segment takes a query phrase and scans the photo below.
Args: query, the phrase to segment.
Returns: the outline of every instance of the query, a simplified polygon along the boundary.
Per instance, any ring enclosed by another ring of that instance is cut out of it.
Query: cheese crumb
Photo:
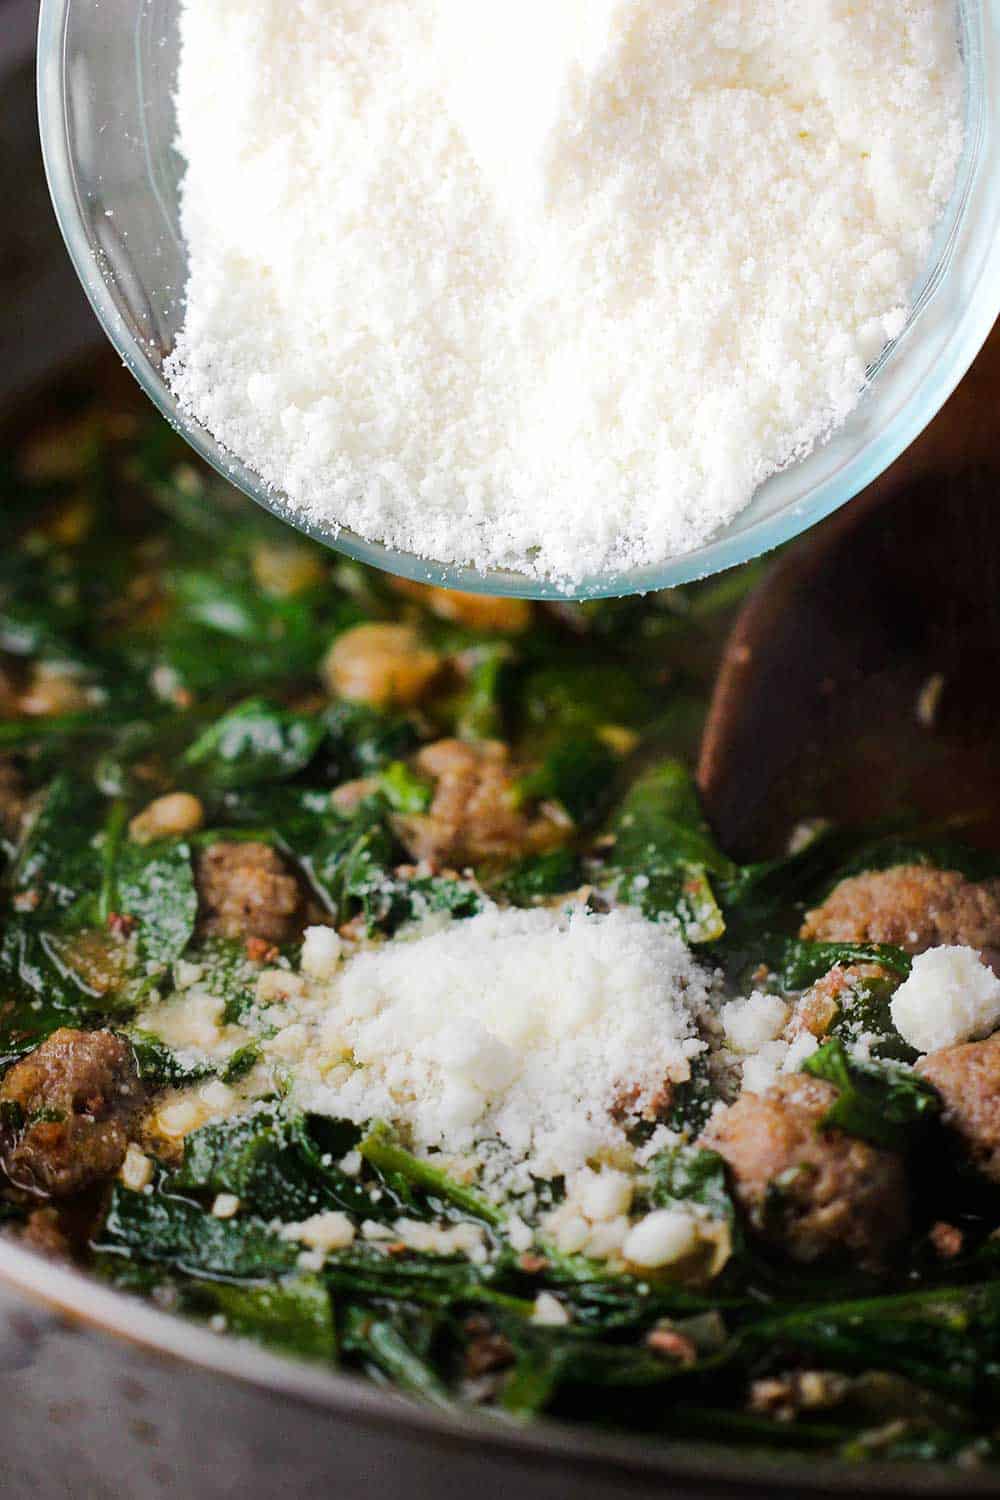
[[[129,1143],[125,1157],[119,1172],[119,1177],[125,1187],[133,1191],[142,1191],[152,1181],[154,1169],[152,1160],[134,1143]]]
[[[236,1097],[232,1088],[220,1080],[216,1079],[204,1084],[199,1091],[199,1095],[203,1103],[211,1110],[218,1113],[224,1113],[231,1107]]]
[[[622,1249],[629,1232],[630,1226],[628,1218],[624,1214],[611,1220],[595,1224],[592,1228],[585,1247],[587,1255],[596,1259],[607,1259],[617,1255]]]
[[[284,1002],[302,995],[305,988],[305,981],[303,977],[286,969],[274,968],[262,971],[258,977],[255,991],[257,1001],[263,1005]]]
[[[469,1222],[462,1222],[452,1225],[444,1225],[400,1218],[393,1227],[398,1239],[408,1248],[418,1252],[443,1255],[464,1254],[474,1263],[481,1264],[488,1258],[484,1232],[480,1225]]]
[[[316,1214],[302,1221],[283,1225],[279,1232],[283,1239],[297,1241],[315,1250],[325,1252],[348,1247],[355,1240],[355,1227],[345,1213],[333,1210]]]
[[[574,1186],[574,1194],[585,1217],[593,1223],[609,1221],[629,1212],[633,1193],[633,1184],[625,1173],[606,1167],[598,1173],[589,1172],[583,1182]]]
[[[534,1235],[532,1230],[526,1222],[517,1214],[511,1214],[508,1218],[506,1226],[509,1241],[513,1249],[520,1253],[529,1250],[534,1241]]]
[[[592,1229],[581,1215],[571,1215],[562,1220],[559,1224],[557,1232],[557,1246],[562,1254],[575,1254],[583,1250],[587,1243]]]
[[[175,1051],[196,1050],[207,1056],[220,1055],[226,1046],[225,1030],[222,1025],[223,1000],[194,981],[175,996],[149,1006],[136,1018],[136,1025],[143,1030],[151,1032]]]
[[[772,1040],[764,1043],[758,1051],[744,1059],[742,1070],[742,1084],[745,1091],[762,1095],[775,1083],[786,1062],[789,1052],[789,1046],[784,1040]]]
[[[334,928],[323,926],[313,926],[306,929],[301,954],[301,970],[311,977],[322,980],[331,978],[342,956],[343,946],[341,938]]]
[[[416,1148],[444,1147],[452,1153],[474,1149],[483,1139],[496,1139],[523,1174],[546,1177],[572,1173],[628,1144],[620,1103],[627,1094],[629,1114],[639,1116],[669,1081],[688,1078],[691,1058],[705,1049],[693,1022],[693,1007],[707,1004],[714,980],[669,926],[648,921],[631,908],[599,914],[585,910],[488,908],[478,916],[350,956],[327,983],[313,980],[286,1012],[297,1041],[291,1096],[303,1108],[363,1123],[382,1117],[406,1128]],[[623,1189],[610,1178],[594,1195],[611,1194],[604,1211],[611,1214]],[[280,1036],[264,1048],[285,1050]]]
[[[212,1215],[219,1219],[230,1219],[237,1214],[241,1205],[239,1197],[229,1192],[224,1192],[216,1195],[211,1210]]]
[[[192,1099],[181,1098],[160,1108],[155,1117],[155,1125],[159,1132],[169,1138],[179,1138],[198,1127],[204,1120],[204,1109],[198,1102]]]
[[[895,993],[890,1008],[893,1024],[905,1041],[923,1054],[987,1035],[1000,1024],[1000,978],[984,963],[976,949],[962,946],[939,946],[914,957],[910,975]]]
[[[722,1007],[721,1018],[727,1041],[735,1051],[746,1054],[756,1053],[766,1044],[778,1038],[786,1026],[790,1012],[787,1004],[778,996],[757,991],[744,999],[735,999]]]
[[[786,1073],[791,1073],[799,1071],[803,1062],[810,1056],[818,1050],[819,1044],[817,1037],[807,1030],[803,1030],[789,1043],[787,1052],[782,1063],[781,1072]]]

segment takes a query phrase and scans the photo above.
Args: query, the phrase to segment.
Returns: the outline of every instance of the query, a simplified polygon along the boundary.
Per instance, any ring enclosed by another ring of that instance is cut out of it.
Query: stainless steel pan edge
[[[178,1320],[7,1241],[0,1241],[0,1495],[11,1500],[262,1500],[334,1490],[347,1497],[499,1500],[515,1494],[519,1500],[645,1500],[668,1495],[676,1500],[861,1492],[903,1496],[998,1494],[995,1475],[892,1468],[847,1469],[801,1460],[788,1464],[713,1451],[704,1444],[666,1445],[539,1424],[528,1428],[426,1409],[353,1378],[279,1357]],[[101,337],[70,268],[47,201],[35,132],[31,58],[35,0],[0,0],[0,188],[8,210],[0,216],[0,404],[24,392],[71,357],[101,348]]]
[[[499,1500],[515,1487],[519,1500],[636,1500],[667,1495],[682,1500],[810,1494],[836,1496],[859,1491],[886,1496],[997,1495],[997,1474],[756,1459],[711,1448],[589,1433],[546,1422],[523,1427],[490,1418],[439,1413],[354,1378],[282,1357],[182,1321],[10,1242],[0,1242],[0,1477],[3,1495],[142,1500],[183,1495],[197,1500],[301,1494],[314,1482],[333,1485],[349,1496],[368,1492],[379,1500],[428,1495]]]

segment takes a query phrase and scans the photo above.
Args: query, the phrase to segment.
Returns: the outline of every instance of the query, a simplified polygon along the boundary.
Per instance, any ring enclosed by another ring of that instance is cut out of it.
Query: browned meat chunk
[[[836,965],[801,995],[790,1021],[787,1035],[794,1036],[805,1030],[819,1039],[825,1037],[844,1009],[849,1009],[857,992],[865,987],[890,983],[893,977],[888,969],[876,963],[861,963],[846,966]]]
[[[7,667],[0,663],[0,718],[6,718],[17,717],[20,713],[19,699],[20,691],[14,675]]]
[[[2,1164],[12,1182],[23,1189],[58,1197],[75,1193],[115,1173],[125,1157],[129,1127],[145,1099],[130,1046],[109,1031],[85,1032],[63,1028],[9,1070],[0,1087],[0,1101],[16,1108],[18,1118],[8,1124]]]
[[[877,1266],[893,1243],[905,1237],[908,1229],[907,1189],[901,1157],[835,1130],[822,1131],[817,1128],[838,1093],[830,1083],[802,1075],[789,1075],[762,1095],[743,1093],[732,1105],[713,1116],[702,1142],[721,1155],[728,1164],[735,1192],[757,1232],[798,1262],[812,1262],[836,1253],[845,1253],[865,1264]]]
[[[944,871],[916,864],[858,875],[840,882],[821,906],[807,914],[800,936],[804,939],[839,942],[870,942],[896,945],[913,954],[940,944],[958,944],[980,949],[989,962],[1000,949],[1000,878],[976,883],[955,871]]]
[[[378,708],[413,706],[425,697],[442,669],[442,658],[422,642],[417,632],[407,625],[384,623],[369,623],[354,627],[337,638],[323,663],[322,674],[330,690],[340,698],[369,704]]]
[[[303,899],[298,883],[277,853],[268,845],[256,842],[219,842],[208,847],[197,858],[196,879],[200,900],[201,929],[206,934],[233,939],[258,938],[277,945],[291,940],[299,933],[303,916]]]
[[[52,1207],[37,1208],[30,1213],[20,1235],[21,1241],[39,1253],[55,1259],[65,1259],[71,1257],[71,1246],[63,1230],[58,1212]]]
[[[559,843],[566,831],[546,815],[529,816],[519,804],[516,789],[517,769],[511,764],[507,745],[492,741],[469,743],[447,738],[423,748],[414,759],[417,771],[435,781],[434,797],[427,814],[400,819],[398,824],[403,841],[414,858],[459,867],[494,858],[508,859]]]
[[[19,712],[26,716],[43,717],[84,712],[93,707],[94,699],[86,683],[71,670],[59,663],[37,662],[32,665],[28,682],[18,701]]]
[[[985,1040],[957,1045],[929,1054],[917,1064],[917,1069],[941,1094],[944,1104],[943,1120],[963,1142],[975,1164],[990,1180],[1000,1183],[1000,1032]]]
[[[507,1338],[492,1327],[488,1319],[480,1315],[473,1315],[465,1322],[465,1331],[469,1337],[465,1357],[465,1374],[474,1379],[508,1367],[515,1361],[515,1351]]]
[[[0,829],[9,839],[15,839],[19,833],[27,805],[27,799],[22,776],[12,761],[4,757],[0,757]]]

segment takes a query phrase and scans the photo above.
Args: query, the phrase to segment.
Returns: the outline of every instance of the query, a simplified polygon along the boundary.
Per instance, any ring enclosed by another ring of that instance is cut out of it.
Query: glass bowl
[[[182,320],[186,250],[179,230],[178,185],[183,164],[174,150],[173,92],[177,59],[179,0],[41,0],[38,59],[41,138],[53,204],[73,262],[100,322],[125,363],[155,404],[204,459],[266,509],[342,553],[406,577],[477,592],[528,597],[567,597],[567,590],[513,572],[477,570],[396,551],[344,529],[336,537],[298,518],[281,495],[273,491],[179,406],[163,377],[163,362]],[[669,587],[739,564],[793,537],[849,500],[888,467],[935,415],[972,362],[1000,311],[1000,138],[996,113],[1000,96],[1000,0],[957,0],[966,77],[966,144],[953,197],[943,217],[908,325],[872,368],[861,400],[846,424],[814,452],[761,486],[748,508],[704,546],[652,567],[586,579],[571,591],[576,598],[615,595]]]

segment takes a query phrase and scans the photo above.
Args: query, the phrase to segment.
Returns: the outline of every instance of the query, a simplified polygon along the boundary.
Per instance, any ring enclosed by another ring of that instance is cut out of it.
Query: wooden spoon
[[[779,853],[798,820],[812,816],[859,824],[899,812],[926,819],[966,819],[961,837],[1000,847],[1000,469],[980,466],[917,474],[908,460],[782,557],[739,615],[724,653],[703,737],[698,774],[709,815],[723,846],[740,858]],[[947,449],[955,452],[954,432],[947,433]]]

